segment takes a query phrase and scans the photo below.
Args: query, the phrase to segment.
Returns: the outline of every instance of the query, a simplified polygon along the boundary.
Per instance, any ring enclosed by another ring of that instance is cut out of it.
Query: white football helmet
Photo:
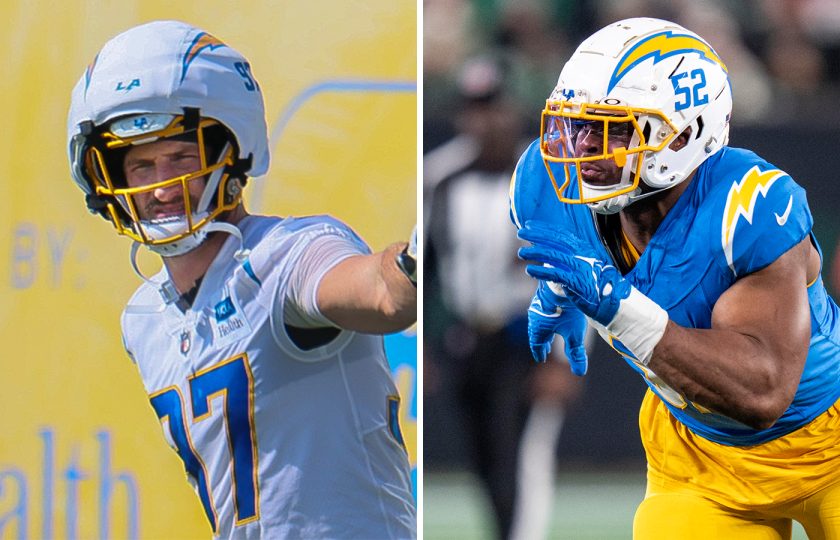
[[[205,239],[208,231],[219,229],[219,224],[206,228],[218,215],[239,205],[247,177],[266,174],[269,164],[268,138],[262,94],[248,62],[242,55],[203,30],[178,21],[156,21],[130,29],[110,40],[89,65],[74,89],[68,120],[68,140],[72,177],[85,193],[89,209],[111,221],[118,231],[164,256],[176,256],[192,250]],[[123,160],[130,147],[169,138],[197,143],[200,155],[200,169],[143,187],[128,187],[123,169]],[[181,190],[186,215],[152,220],[141,219],[136,197],[162,188]],[[198,201],[189,200],[188,182],[204,177],[204,192]]]
[[[588,205],[600,214],[614,214],[634,201],[682,182],[706,159],[727,144],[732,103],[732,94],[727,68],[709,44],[697,35],[674,23],[650,18],[633,18],[614,23],[597,32],[583,42],[565,65],[542,114],[541,153],[557,194],[562,202]],[[605,186],[585,183],[580,172],[581,163],[612,159],[621,170],[621,180],[616,184]],[[586,124],[603,138],[601,155],[576,155],[576,136]],[[686,145],[675,152],[669,147],[675,138],[691,127]],[[609,148],[609,136],[631,135],[629,145]],[[550,163],[564,164],[565,180],[559,187]],[[575,169],[578,190],[576,197],[569,187],[572,180],[571,168]],[[643,193],[640,180],[652,188]]]

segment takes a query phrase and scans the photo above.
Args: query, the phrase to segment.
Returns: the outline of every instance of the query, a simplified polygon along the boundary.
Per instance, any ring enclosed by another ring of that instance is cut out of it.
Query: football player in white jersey
[[[73,178],[86,194],[88,207],[111,222],[119,233],[134,239],[131,258],[134,269],[137,249],[142,245],[163,257],[164,269],[144,282],[129,301],[121,319],[126,350],[136,364],[169,443],[182,459],[215,535],[226,538],[334,538],[387,539],[416,538],[416,520],[407,455],[397,421],[399,398],[384,352],[382,334],[402,330],[416,321],[416,242],[395,244],[376,254],[346,225],[328,216],[285,218],[249,215],[242,202],[242,190],[249,175],[264,175],[270,162],[262,92],[245,57],[203,30],[180,22],[158,21],[133,28],[107,42],[74,88],[68,122],[69,151]]]

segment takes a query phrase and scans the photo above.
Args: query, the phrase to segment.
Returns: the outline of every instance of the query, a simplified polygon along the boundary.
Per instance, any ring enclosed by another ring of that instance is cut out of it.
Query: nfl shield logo
[[[191,344],[191,335],[189,331],[186,330],[181,333],[180,340],[180,351],[182,355],[186,356],[190,350]]]

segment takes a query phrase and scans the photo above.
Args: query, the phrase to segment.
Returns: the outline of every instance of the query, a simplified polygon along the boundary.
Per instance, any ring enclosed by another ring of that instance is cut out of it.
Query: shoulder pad
[[[521,228],[526,221],[534,219],[550,221],[561,212],[561,204],[554,191],[553,186],[540,153],[539,140],[535,140],[521,156],[512,175],[510,189],[510,217],[517,228]]]
[[[711,228],[712,243],[716,257],[721,265],[727,267],[738,277],[764,268],[801,241],[810,232],[813,222],[807,203],[805,191],[786,173],[763,161],[741,170],[720,183],[715,191]]]
[[[357,245],[361,253],[371,253],[370,248],[350,227],[334,217],[326,215],[318,215],[295,218],[288,218],[277,223],[265,234],[253,248],[250,257],[252,271],[258,276],[266,275],[279,265],[281,259],[291,257],[290,261],[297,258],[313,240],[324,235],[337,235]]]

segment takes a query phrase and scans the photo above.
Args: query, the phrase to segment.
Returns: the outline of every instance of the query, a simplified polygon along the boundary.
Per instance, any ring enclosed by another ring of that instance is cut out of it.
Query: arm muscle
[[[670,321],[662,338],[656,347],[649,366],[656,374],[687,399],[757,429],[768,429],[784,412],[793,400],[807,356],[810,336],[810,312],[806,286],[812,247],[807,238],[764,269],[742,277],[719,298],[713,309],[711,330],[684,328]]]

